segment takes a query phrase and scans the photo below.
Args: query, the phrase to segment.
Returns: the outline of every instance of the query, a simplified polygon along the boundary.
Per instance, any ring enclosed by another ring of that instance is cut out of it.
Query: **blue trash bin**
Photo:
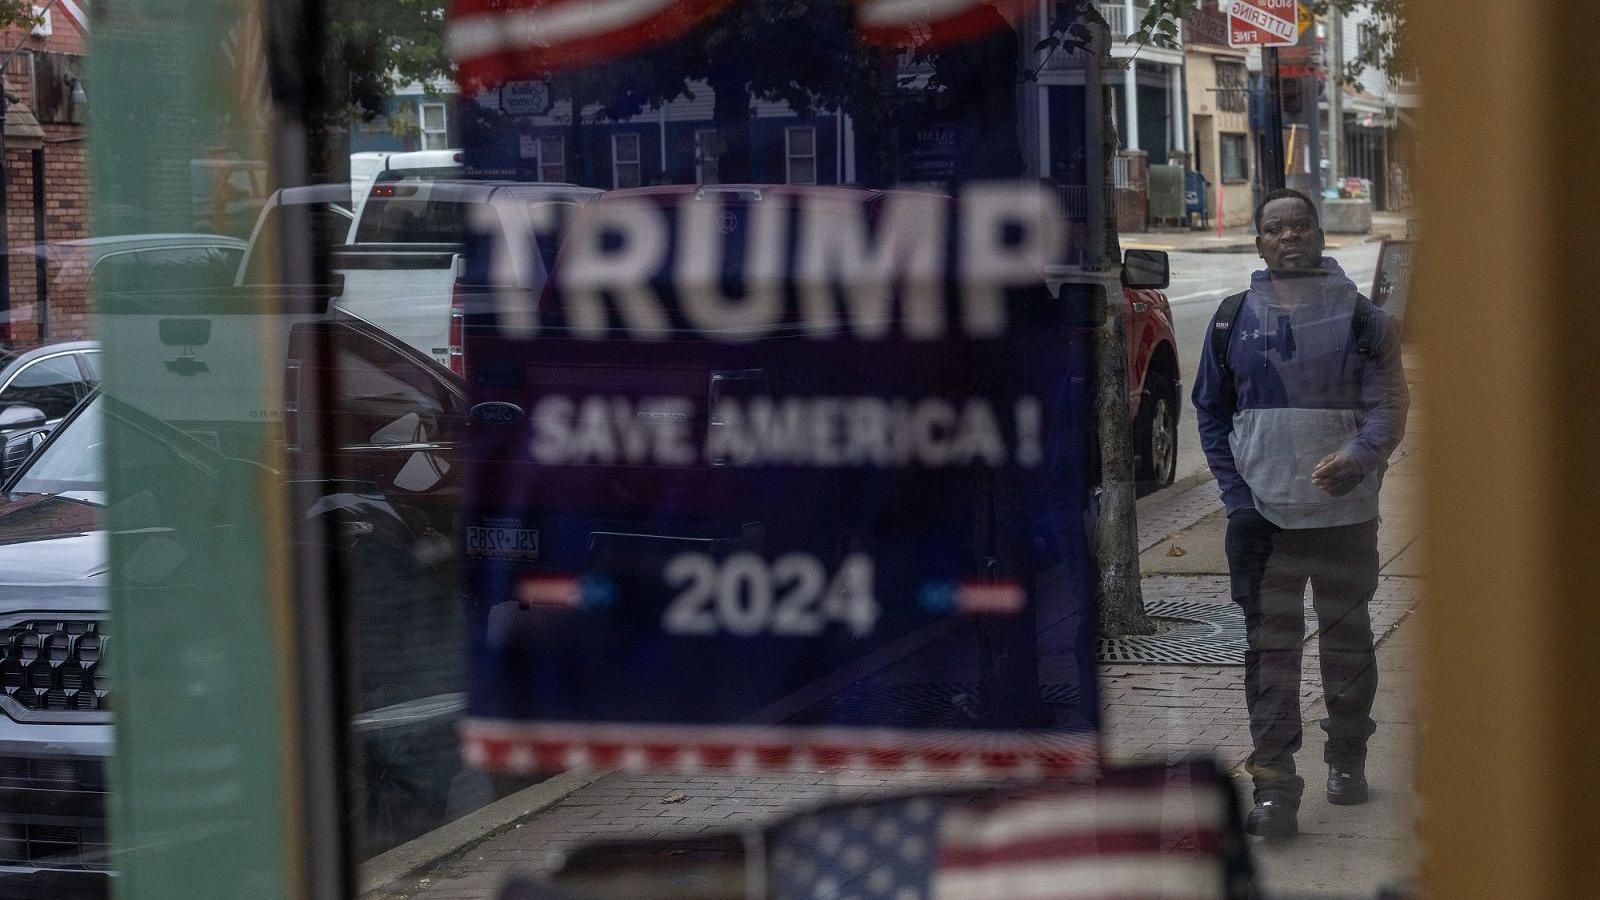
[[[1210,183],[1200,171],[1188,170],[1185,174],[1185,189],[1186,217],[1192,217],[1196,215],[1200,217],[1202,227],[1209,227],[1209,193],[1207,189]]]

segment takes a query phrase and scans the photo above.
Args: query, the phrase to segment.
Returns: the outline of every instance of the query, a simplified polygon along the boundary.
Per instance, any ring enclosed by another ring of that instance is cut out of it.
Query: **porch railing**
[[[1119,42],[1127,41],[1135,34],[1149,10],[1149,4],[1133,4],[1131,19],[1128,7],[1122,3],[1104,2],[1096,5],[1108,24],[1112,40]],[[1182,38],[1181,22],[1178,33],[1180,43]]]

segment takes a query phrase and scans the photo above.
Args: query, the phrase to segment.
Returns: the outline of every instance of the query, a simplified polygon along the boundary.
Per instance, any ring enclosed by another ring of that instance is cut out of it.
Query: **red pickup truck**
[[[1178,424],[1181,401],[1180,369],[1168,299],[1160,289],[1125,287],[1123,292],[1128,306],[1127,342],[1129,358],[1130,405],[1134,414],[1135,474],[1141,494],[1173,483],[1177,462]],[[1137,251],[1149,255],[1155,251]]]

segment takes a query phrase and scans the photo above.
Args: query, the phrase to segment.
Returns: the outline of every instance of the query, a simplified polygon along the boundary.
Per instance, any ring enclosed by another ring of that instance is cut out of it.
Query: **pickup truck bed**
[[[426,244],[372,244],[349,244],[334,251],[333,270],[344,278],[344,290],[334,304],[340,309],[368,321],[443,364],[448,366],[449,314],[452,292],[460,271],[460,245],[448,243]]]

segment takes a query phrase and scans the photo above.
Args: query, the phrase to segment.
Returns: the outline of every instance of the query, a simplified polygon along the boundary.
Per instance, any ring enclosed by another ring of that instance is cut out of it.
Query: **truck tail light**
[[[297,452],[301,450],[300,420],[302,408],[303,372],[302,362],[297,358],[290,358],[287,363],[285,375],[284,411],[283,422],[285,443],[289,452]]]
[[[449,314],[448,337],[448,368],[459,376],[465,377],[465,358],[464,335],[465,302],[463,285],[457,280],[452,289],[452,299]]]

